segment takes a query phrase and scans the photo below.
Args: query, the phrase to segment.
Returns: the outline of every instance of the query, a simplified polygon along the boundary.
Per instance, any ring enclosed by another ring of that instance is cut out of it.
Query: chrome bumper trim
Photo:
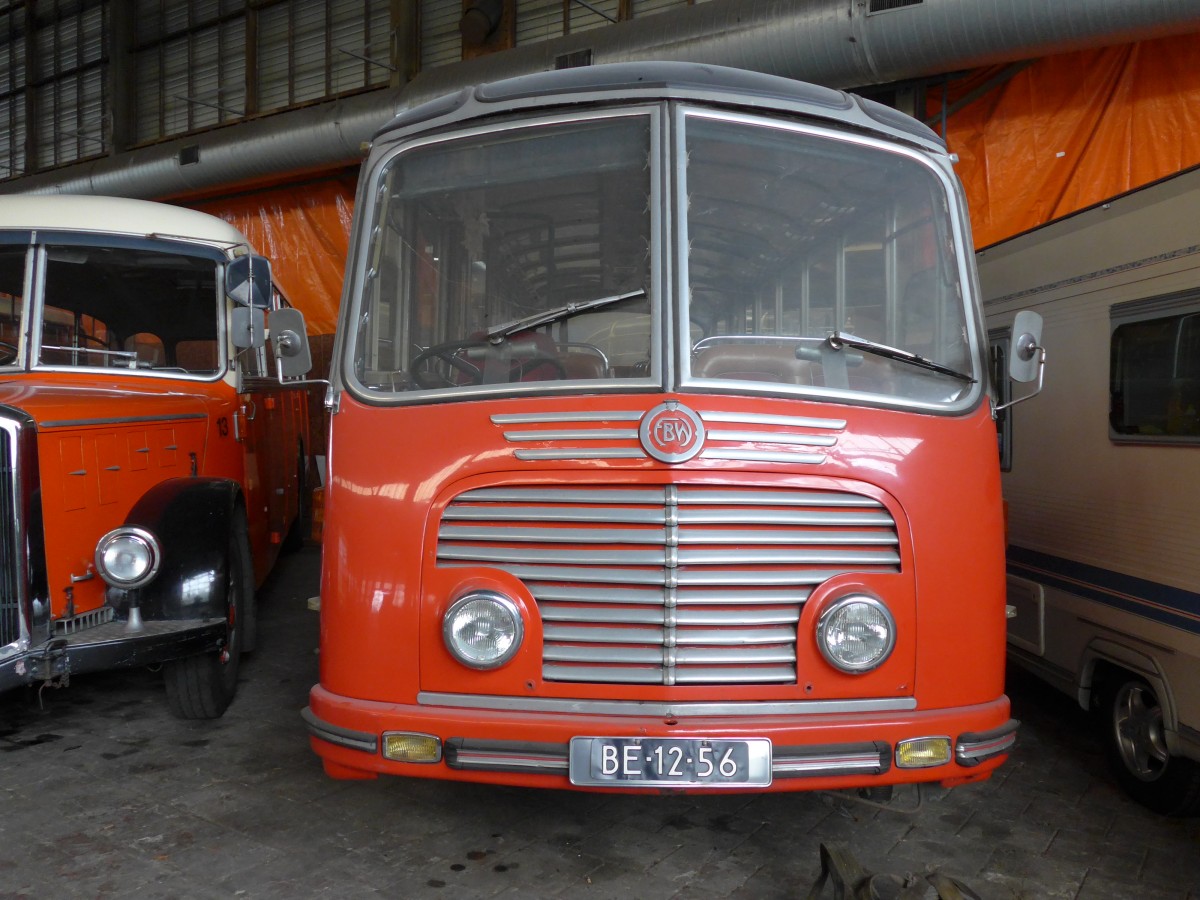
[[[959,765],[970,767],[992,758],[1009,752],[1015,744],[1020,721],[1011,719],[1001,727],[987,732],[966,733],[959,736],[955,748],[955,758]]]
[[[666,702],[516,697],[426,692],[418,693],[418,705],[517,712],[650,717],[692,718],[697,717],[754,717],[801,716],[858,713],[905,712],[917,709],[916,698],[908,697],[848,700],[778,701],[716,703],[712,702]]]
[[[833,747],[817,747],[776,748],[772,767],[774,776],[778,778],[832,776],[856,774],[882,774],[890,769],[892,752],[891,747],[882,741],[873,744],[853,745]]]
[[[549,775],[566,775],[569,771],[569,745],[544,743],[474,740],[452,738],[445,742],[445,762],[448,767],[457,770],[522,772]],[[803,747],[781,747],[773,749],[772,778],[826,777],[867,774],[882,774],[890,770],[891,748],[885,742]]]
[[[310,708],[306,707],[301,712],[301,716],[311,736],[332,744],[372,754],[378,753],[378,736],[372,733],[362,732],[343,728],[324,721],[315,715]]]

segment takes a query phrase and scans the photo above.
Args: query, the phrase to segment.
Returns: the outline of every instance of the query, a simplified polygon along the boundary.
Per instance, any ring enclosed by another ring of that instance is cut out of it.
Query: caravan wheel
[[[1106,695],[1106,742],[1110,761],[1118,780],[1127,793],[1144,806],[1165,815],[1185,816],[1200,814],[1200,765],[1193,761],[1169,755],[1166,744],[1162,706],[1153,688],[1144,680],[1126,675],[1114,680]]]

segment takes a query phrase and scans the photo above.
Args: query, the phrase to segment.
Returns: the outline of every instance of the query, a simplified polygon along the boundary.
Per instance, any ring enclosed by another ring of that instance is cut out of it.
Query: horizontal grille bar
[[[703,629],[678,627],[668,630],[661,628],[605,627],[609,624],[602,620],[585,626],[566,626],[548,623],[544,627],[544,640],[548,642],[579,642],[649,644],[678,646],[691,645],[736,646],[773,643],[794,643],[796,636],[795,628],[759,626],[742,628]]]
[[[710,608],[642,607],[622,607],[600,608],[588,606],[556,605],[539,602],[539,611],[544,622],[579,622],[664,625],[673,623],[683,627],[696,626],[735,627],[740,624],[755,626],[778,625],[794,625],[799,616],[799,606],[779,606],[748,610],[733,608],[714,609]]]
[[[796,680],[795,666],[745,667],[736,668],[716,667],[676,667],[671,684],[769,684],[792,683]],[[571,666],[546,663],[543,667],[543,676],[547,681],[581,683],[650,684],[662,684],[662,666]]]
[[[665,656],[662,650],[649,647],[586,647],[573,645],[548,647],[543,657],[548,661],[599,664],[639,664],[644,665],[663,664]],[[741,647],[735,655],[723,649],[701,648],[677,649],[672,655],[677,665],[729,664],[735,658],[739,664],[750,666],[770,663],[795,664],[794,648],[787,646]]]
[[[650,605],[665,605],[666,599],[661,590],[623,588],[618,592],[609,587],[596,588],[592,587],[533,582],[526,585],[537,600],[544,616],[545,604],[558,602],[607,603],[642,603]],[[751,603],[755,606],[780,605],[793,605],[805,602],[810,592],[808,588],[794,587],[783,591],[756,589],[752,594],[742,586],[735,590],[690,590],[677,592],[673,599],[677,607]]]
[[[592,583],[621,584],[648,584],[666,586],[669,582],[679,586],[714,587],[804,585],[817,585],[847,570],[834,568],[806,569],[781,568],[777,569],[727,571],[716,569],[699,569],[668,573],[665,569],[579,568],[526,565],[498,565],[493,566],[499,568],[522,580],[550,580]],[[459,567],[472,564],[460,561]]]
[[[672,558],[677,566],[696,565],[815,565],[845,567],[898,564],[899,556],[895,551],[815,550],[801,548],[777,549],[680,549],[675,553],[647,550],[600,549],[583,546],[572,549],[554,549],[438,544],[438,558],[446,560],[470,560],[482,563],[504,562],[585,566],[652,566],[671,565]],[[586,581],[586,573],[580,573],[581,578]]]
[[[629,529],[599,529],[565,528],[560,526],[519,528],[489,525],[463,526],[448,525],[442,528],[440,536],[447,541],[501,541],[517,543],[577,543],[590,545],[626,543],[664,545],[671,541],[681,546],[691,544],[718,544],[741,545],[749,544],[828,545],[893,545],[897,543],[896,534],[884,531],[845,532],[788,529],[756,530],[727,528],[715,529],[697,529],[679,527],[671,534],[661,528]]]

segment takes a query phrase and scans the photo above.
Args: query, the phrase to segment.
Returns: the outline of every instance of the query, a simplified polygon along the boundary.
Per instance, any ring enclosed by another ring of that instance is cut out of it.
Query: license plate
[[[771,742],[764,738],[738,739],[692,739],[593,737],[576,737],[571,740],[569,773],[572,784],[585,786],[658,787],[685,786],[733,787],[760,787],[771,785]]]

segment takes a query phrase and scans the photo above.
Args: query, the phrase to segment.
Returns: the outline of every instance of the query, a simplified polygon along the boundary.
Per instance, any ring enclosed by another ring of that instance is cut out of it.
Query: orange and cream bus
[[[306,393],[277,379],[264,323],[286,335],[298,316],[272,288],[269,261],[254,254],[243,234],[220,219],[196,211],[138,200],[88,196],[15,196],[0,198],[0,691],[25,685],[65,685],[73,675],[124,667],[161,665],[171,711],[185,719],[220,716],[236,694],[241,653],[254,647],[256,631],[255,587],[264,580],[285,544],[300,540],[308,421]]]
[[[1005,620],[1003,517],[987,354],[966,211],[944,142],[912,118],[845,93],[751,72],[658,62],[548,72],[466,89],[403,112],[378,134],[363,169],[332,376],[321,596],[320,680],[303,715],[326,772],[340,779],[400,775],[577,789],[784,790],[878,787],[932,781],[950,785],[987,778],[1012,747],[1017,727],[1004,692]]]

